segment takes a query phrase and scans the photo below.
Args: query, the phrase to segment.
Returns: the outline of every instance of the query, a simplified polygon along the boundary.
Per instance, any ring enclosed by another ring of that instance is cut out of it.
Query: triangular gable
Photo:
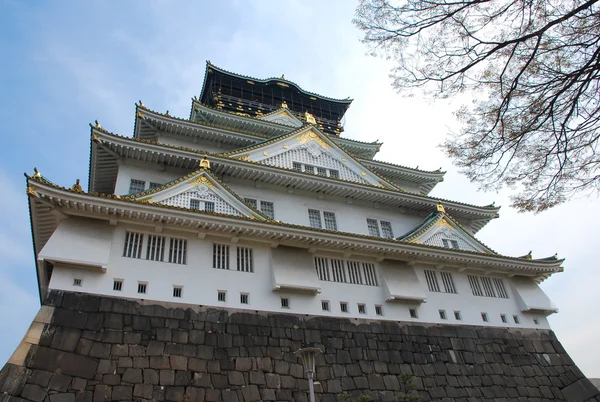
[[[280,108],[280,109],[260,117],[260,120],[268,121],[292,127],[297,128],[302,127],[304,123],[295,116],[289,109],[285,108]]]
[[[400,241],[446,248],[478,252],[490,254],[498,254],[492,250],[477,239],[446,213],[442,205],[439,203],[437,211],[430,214],[423,222],[410,232],[398,239]]]
[[[280,136],[257,145],[223,154],[227,156],[283,168],[298,170],[344,180],[377,186],[390,189],[400,189],[395,185],[387,181],[371,171],[346,152],[313,125],[308,125],[288,134]]]
[[[266,216],[246,203],[231,190],[223,184],[205,169],[202,169],[154,190],[131,196],[129,198],[154,204],[160,204],[226,215],[243,216],[263,220],[269,220]]]

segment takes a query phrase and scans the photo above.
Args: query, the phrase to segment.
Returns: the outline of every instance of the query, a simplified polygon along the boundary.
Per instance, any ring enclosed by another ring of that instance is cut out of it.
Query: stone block
[[[270,373],[266,373],[265,375],[266,383],[268,388],[278,389],[281,385],[280,376],[277,374]]]
[[[149,362],[150,368],[157,369],[169,369],[171,368],[170,364],[170,360],[168,356],[151,356]]]
[[[146,384],[158,385],[159,383],[159,372],[153,369],[144,369],[143,372],[143,382]]]
[[[136,397],[149,400],[152,399],[153,395],[153,388],[152,384],[136,384],[134,387],[133,392],[133,396]]]
[[[138,384],[143,382],[143,377],[142,370],[137,368],[127,368],[123,374],[122,379],[123,382],[128,383],[134,384]]]
[[[22,389],[21,393],[20,393],[23,398],[36,402],[42,402],[46,396],[47,392],[45,388],[38,385],[32,384],[26,384]]]
[[[72,352],[76,350],[82,331],[78,329],[65,327],[59,327],[55,329],[50,346],[51,348],[56,349]]]
[[[58,394],[53,394],[49,395],[49,401],[52,402],[74,402],[75,400],[75,394],[71,393],[56,393]]]
[[[48,386],[49,389],[60,392],[65,392],[68,390],[72,380],[71,376],[64,375],[62,374],[56,373],[52,375],[52,376]]]
[[[113,387],[112,392],[112,400],[121,401],[128,401],[132,400],[133,388],[132,386],[124,385],[121,385]]]
[[[191,386],[185,388],[185,392],[184,399],[186,401],[201,401],[205,400],[205,390],[201,388],[195,387],[191,387]]]
[[[174,378],[175,372],[172,370],[160,370],[159,376],[160,378],[160,385],[174,385]]]
[[[102,343],[98,342],[94,342],[90,350],[89,356],[92,357],[106,359],[111,357],[111,345],[109,344]]]
[[[175,370],[187,370],[188,360],[186,357],[180,356],[172,356],[174,355],[170,356],[170,364],[172,369]]]
[[[121,383],[121,375],[116,373],[109,373],[111,374],[106,374],[102,376],[102,382],[103,384],[111,386],[118,385]]]
[[[93,402],[98,402],[109,401],[111,400],[112,392],[112,388],[108,386],[104,385],[97,385],[94,387]]]
[[[31,349],[34,349],[29,358],[28,367],[34,369],[38,369],[53,372],[59,371],[64,374],[88,379],[92,379],[96,372],[98,365],[98,361],[87,357],[68,352],[51,349],[38,346]]]

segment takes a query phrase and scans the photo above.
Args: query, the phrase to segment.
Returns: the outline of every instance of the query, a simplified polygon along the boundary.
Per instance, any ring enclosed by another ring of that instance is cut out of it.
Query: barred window
[[[391,223],[387,221],[381,221],[380,220],[382,237],[387,238],[392,238],[394,237],[393,234]]]
[[[502,314],[500,315],[502,323],[508,323],[507,316],[504,314]]]
[[[492,285],[491,279],[487,277],[481,277],[481,282],[483,286],[484,294],[485,296],[490,297],[496,297],[496,294],[494,289]]]
[[[292,169],[299,171],[303,171],[307,173],[320,175],[321,176],[335,178],[339,178],[339,171],[335,169],[329,169],[324,167],[307,164],[303,164],[298,162],[292,162]]]
[[[179,264],[186,264],[187,244],[187,239],[170,238],[169,258],[169,262]]]
[[[264,201],[260,201],[260,210],[266,215],[272,219],[274,219],[274,206],[273,202]]]
[[[340,311],[344,313],[348,313],[348,303],[346,302],[340,302]]]
[[[440,275],[441,276],[444,287],[446,293],[452,293],[456,294],[457,292],[453,282],[452,274],[448,272],[441,272]]]
[[[142,247],[143,241],[143,237],[144,237],[142,233],[130,232],[126,232],[126,237],[124,247],[123,256],[131,258],[141,258]]]
[[[314,166],[310,165],[304,165],[304,171],[309,173],[314,174]]]
[[[439,313],[440,319],[445,320],[447,319],[446,311],[444,310],[439,310]]]
[[[498,297],[507,299],[509,298],[503,283],[502,279],[498,278],[493,278],[494,285],[498,295]]]
[[[317,170],[317,174],[323,176],[327,176],[327,169],[322,167],[318,167],[316,168]]]
[[[162,262],[164,259],[165,237],[157,235],[149,235],[148,238],[146,258],[147,260],[158,261]]]
[[[209,212],[214,212],[215,210],[215,203],[210,201],[205,201],[204,204],[204,211]]]
[[[82,279],[80,278],[74,278],[73,281],[73,286],[82,286]]]
[[[237,270],[244,272],[253,272],[253,260],[252,249],[250,248],[237,247]]]
[[[346,282],[346,272],[344,266],[344,261],[335,259],[328,260],[331,262],[332,277],[333,275],[333,281],[338,282]]]
[[[302,164],[297,162],[293,162],[293,169],[298,171],[302,171]]]
[[[375,311],[376,315],[383,316],[383,312],[382,307],[381,305],[375,305]]]
[[[147,283],[138,282],[138,293],[141,294],[146,294],[147,290]]]
[[[367,218],[367,223],[369,234],[369,235],[379,237],[380,235],[378,224],[377,220],[373,219]]]
[[[229,246],[215,243],[213,246],[213,268],[222,269],[229,269]]]
[[[248,198],[244,198],[245,201],[250,205],[255,208],[257,208],[257,201],[256,199]]]
[[[360,303],[356,306],[358,306],[358,310],[359,314],[366,314],[366,305],[364,304]]]
[[[323,212],[324,221],[325,225],[325,229],[332,230],[337,230],[337,225],[335,215],[333,212]]]
[[[173,297],[180,298],[182,297],[182,287],[180,286],[174,286],[173,289]]]
[[[149,189],[152,190],[162,187],[162,184],[160,183],[150,182],[149,185]]]
[[[350,283],[357,284],[362,284],[362,278],[360,270],[359,262],[349,261],[347,263]]]
[[[243,304],[249,304],[249,294],[245,293],[241,293],[240,296],[240,303]]]
[[[330,275],[328,263],[328,259],[320,257],[315,257],[315,265],[318,276],[320,280],[329,281],[331,280]]]
[[[426,270],[424,271],[429,291],[434,292],[439,292],[441,291],[439,285],[436,272],[430,270]]]
[[[330,169],[329,172],[329,177],[335,178],[339,178],[339,171],[334,169]]]
[[[113,290],[116,291],[122,291],[123,280],[121,279],[115,279],[113,282]]]
[[[284,308],[290,308],[289,299],[290,298],[283,298],[282,296],[281,301],[281,307]]]
[[[198,199],[190,199],[190,209],[199,210],[201,210],[201,201]]]
[[[366,262],[352,261],[347,261],[322,257],[314,257],[316,271],[320,280],[374,286],[379,286],[377,276],[375,264]]]
[[[320,228],[322,227],[321,220],[320,211],[312,209],[308,209],[309,218],[309,222],[311,227],[316,228]]]
[[[468,275],[468,279],[474,296],[479,296],[492,297],[505,298],[509,298],[503,283],[502,279],[498,278],[481,277],[470,275]]]
[[[141,180],[131,179],[129,189],[129,194],[136,194],[145,191],[145,186],[146,182]]]
[[[330,311],[330,306],[329,301],[323,301],[321,302],[322,304],[322,310],[325,311]]]
[[[197,199],[190,199],[190,208],[192,209],[199,210],[203,210],[207,212],[214,212],[215,208],[215,203],[211,201],[205,201]]]
[[[459,249],[459,244],[457,240],[446,239],[442,239],[443,245],[445,248],[458,249]]]
[[[226,302],[226,291],[218,291],[218,301],[221,302]]]
[[[482,296],[484,295],[480,284],[479,277],[470,275],[468,275],[468,280],[472,290],[473,295],[478,296]]]
[[[370,263],[363,263],[363,271],[366,285],[376,286],[378,285],[376,273],[374,264]]]
[[[414,319],[418,318],[418,313],[416,309],[409,309],[409,313],[411,318],[416,318]]]

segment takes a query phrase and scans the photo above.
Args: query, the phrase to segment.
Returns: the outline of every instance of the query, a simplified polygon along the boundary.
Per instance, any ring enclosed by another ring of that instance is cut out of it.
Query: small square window
[[[201,208],[201,203],[199,199],[190,199],[190,209],[200,210]]]
[[[446,312],[445,310],[439,310],[439,313],[440,319],[445,320],[447,319]]]
[[[180,298],[182,297],[182,287],[180,286],[174,286],[173,289],[173,297]]]
[[[455,319],[460,321],[461,319],[462,321],[462,316],[460,311],[454,311],[454,315]]]
[[[364,304],[360,304],[359,302],[358,307],[358,312],[361,314],[366,314],[366,305]]]
[[[119,279],[115,279],[113,283],[113,290],[116,291],[120,291],[122,290],[123,280]]]
[[[226,291],[218,291],[218,301],[221,302],[226,302]]]
[[[322,310],[325,311],[330,311],[330,306],[329,301],[323,301],[321,302],[322,306]]]
[[[513,319],[515,324],[519,324],[520,322],[519,316],[517,315],[513,315]]]
[[[376,315],[383,316],[383,312],[382,307],[381,305],[375,305],[375,309]]]
[[[449,239],[442,239],[443,244],[445,248],[458,249],[459,249],[459,245],[458,241]]]
[[[410,317],[412,318],[416,318],[414,319],[418,318],[418,314],[416,309],[409,309]]]
[[[338,170],[330,169],[329,172],[329,177],[335,178],[339,178],[339,172]]]
[[[535,325],[539,325],[539,320],[537,319],[533,319],[533,321]]]
[[[150,182],[149,185],[149,189],[152,190],[162,187],[162,184],[160,183]]]
[[[298,171],[302,171],[302,167],[301,163],[295,162],[293,162],[293,169]]]
[[[504,314],[502,314],[500,315],[502,323],[508,323],[507,318],[508,317]]]
[[[284,308],[290,308],[289,298],[283,298],[282,296],[281,301],[281,307]]]
[[[317,174],[323,176],[327,176],[327,169],[320,167],[315,168],[317,169]]]
[[[485,322],[489,322],[489,319],[487,313],[481,313],[482,320]]]
[[[240,296],[240,303],[243,304],[249,304],[249,294],[245,293],[241,293]]]
[[[147,283],[138,283],[138,293],[141,294],[146,294],[147,290]]]
[[[348,313],[348,303],[346,302],[340,302],[340,308],[341,312],[346,313]]]
[[[74,278],[73,282],[73,286],[82,286],[82,279],[78,278]]]
[[[204,204],[204,211],[209,212],[214,212],[215,210],[215,203],[213,202],[205,201]]]
[[[141,180],[131,179],[130,184],[129,190],[129,194],[134,194],[142,192],[145,190],[145,186],[146,182]]]

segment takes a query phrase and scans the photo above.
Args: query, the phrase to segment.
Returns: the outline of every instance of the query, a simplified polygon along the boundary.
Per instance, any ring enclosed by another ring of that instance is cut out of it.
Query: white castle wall
[[[305,314],[422,322],[426,323],[483,325],[509,327],[550,328],[546,319],[542,314],[522,313],[507,277],[503,278],[509,298],[505,299],[473,296],[465,273],[452,272],[457,294],[438,293],[428,291],[423,268],[435,269],[431,266],[417,264],[414,268],[428,301],[420,305],[395,301],[386,303],[382,285],[382,279],[378,272],[379,286],[372,286],[320,281],[321,293],[315,295],[291,291],[285,292],[273,292],[273,273],[271,263],[271,247],[242,238],[237,245],[231,244],[230,271],[212,268],[213,242],[228,244],[229,239],[208,236],[202,240],[189,233],[165,231],[162,235],[187,238],[188,244],[188,257],[185,265],[123,257],[126,229],[145,233],[142,253],[143,259],[146,251],[147,234],[155,233],[153,228],[145,227],[125,226],[119,223],[114,229],[107,272],[70,265],[55,263],[50,285],[52,289],[84,292],[123,297],[267,311],[291,312]],[[252,247],[254,272],[240,272],[235,269],[235,246]],[[227,302],[217,302],[217,290],[227,291]],[[147,283],[147,294],[137,294],[138,281]],[[182,298],[173,298],[173,286],[183,286]],[[113,291],[114,279],[123,279],[122,291]],[[324,299],[330,302],[331,312],[322,312],[321,303]],[[290,309],[282,309],[280,297],[289,297]],[[240,304],[240,293],[249,293],[249,304]],[[349,312],[343,314],[340,310],[340,300],[349,304]],[[357,303],[366,304],[366,314],[358,314]],[[419,319],[410,318],[409,308],[417,308]],[[375,305],[382,305],[384,316],[375,315]],[[454,310],[461,312],[462,321],[454,320]],[[482,311],[488,314],[490,322],[484,323],[481,317]],[[439,309],[446,310],[447,320],[440,319]],[[499,314],[506,314],[509,320],[507,324],[501,322]],[[520,324],[514,324],[512,315],[519,315]],[[81,286],[74,286],[74,278],[82,279]],[[299,268],[314,272],[314,266]],[[58,255],[69,255],[69,250],[65,249]],[[350,257],[351,260],[361,260],[361,257]],[[375,260],[366,260],[376,265]],[[534,324],[533,319],[538,319],[538,324]]]

